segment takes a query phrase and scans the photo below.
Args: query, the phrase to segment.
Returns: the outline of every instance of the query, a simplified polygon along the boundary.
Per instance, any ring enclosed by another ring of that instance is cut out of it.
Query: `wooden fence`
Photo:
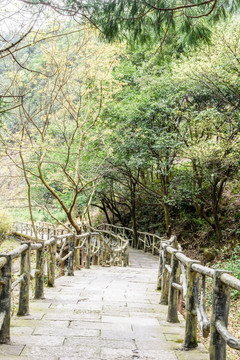
[[[71,225],[69,225],[65,227],[60,227],[56,225],[50,223],[44,222],[36,222],[34,226],[35,226],[35,230],[37,234],[37,238],[43,240],[47,240],[51,238],[53,236],[57,236],[70,233],[70,232],[74,233],[74,231]],[[30,223],[17,221],[13,223],[12,228],[12,232],[13,232],[20,235],[22,234],[30,236],[28,237],[30,238],[35,236],[32,224]]]
[[[240,280],[232,276],[229,272],[211,268],[201,265],[199,261],[193,260],[184,255],[174,235],[169,239],[145,232],[138,232],[138,247],[153,254],[159,255],[158,287],[161,291],[160,303],[168,305],[167,321],[172,323],[179,322],[178,317],[179,299],[183,299],[185,306],[185,320],[186,318],[184,348],[189,349],[197,347],[197,328],[198,324],[204,338],[210,336],[209,360],[226,360],[226,346],[240,350],[240,341],[231,335],[227,329],[231,292],[231,288],[240,291]],[[0,254],[0,269],[1,273],[0,282],[0,342],[4,343],[9,341],[11,290],[20,284],[18,315],[26,315],[29,310],[29,285],[31,277],[35,279],[35,298],[43,297],[44,287],[44,258],[48,253],[47,268],[47,282],[49,286],[54,286],[56,262],[62,264],[68,259],[67,270],[67,275],[73,275],[74,265],[79,268],[84,257],[84,267],[89,268],[91,263],[102,265],[117,265],[126,266],[128,262],[128,243],[133,242],[133,230],[108,224],[102,224],[98,230],[88,228],[92,231],[78,235],[73,233],[63,234],[66,230],[41,224],[37,231],[45,240],[40,243],[27,242],[23,243],[16,249],[7,254]],[[211,278],[213,282],[211,319],[208,319],[206,311],[205,285],[207,277]],[[21,261],[21,268],[20,277],[15,281],[11,282],[11,262],[20,255]],[[19,223],[15,225],[15,232],[22,231],[29,237],[32,231],[29,224]],[[30,251],[36,251],[36,269],[30,271]],[[63,252],[67,247],[67,253]]]
[[[162,241],[166,240],[166,236],[159,236],[155,234],[152,234],[148,232],[141,232],[137,231],[138,239],[138,243],[137,248],[140,249],[144,250],[144,252],[150,252],[154,255],[158,255],[159,253],[160,246]],[[110,232],[118,234],[125,239],[128,239],[130,245],[132,245],[133,241],[133,230],[129,228],[122,227],[110,224],[102,224],[98,226],[98,229],[112,231]]]
[[[188,349],[197,347],[197,332],[198,326],[204,338],[210,337],[209,360],[226,360],[226,346],[240,350],[240,340],[231,335],[227,329],[230,306],[231,294],[231,288],[240,291],[240,280],[233,276],[228,272],[224,270],[214,269],[201,265],[199,261],[191,259],[184,255],[174,235],[168,240],[153,234],[138,232],[138,247],[153,254],[159,254],[159,267],[157,288],[161,290],[160,303],[168,306],[167,322],[178,323],[178,311],[181,299],[183,299],[185,306],[185,318],[186,322],[183,348]],[[213,280],[211,319],[208,319],[206,311],[206,296],[205,298],[206,276]],[[133,230],[108,224],[102,224],[99,228],[104,228],[130,238],[130,242],[133,241]]]
[[[183,254],[176,245],[176,238],[173,236],[170,240],[161,243],[158,283],[158,287],[161,288],[161,298],[160,303],[164,304],[168,304],[168,314],[167,321],[172,322],[178,322],[178,297],[181,292],[185,303],[185,316],[186,322],[184,347],[189,349],[197,346],[197,324],[198,324],[202,334],[206,339],[210,334],[210,353],[209,360],[226,360],[226,345],[236,349],[240,350],[240,341],[231,335],[227,329],[230,304],[231,288],[240,291],[240,281],[225,270],[214,269],[201,265],[199,261],[193,260]],[[213,279],[213,285],[211,319],[209,320],[205,309],[206,307],[205,289],[206,277]]]
[[[103,231],[97,230],[77,235],[74,233],[67,233],[66,229],[57,228],[47,224],[37,225],[37,230],[39,238],[35,242],[33,236],[33,230],[30,224],[17,222],[13,225],[12,232],[24,239],[28,240],[22,241],[20,246],[10,252],[0,254],[0,343],[8,343],[10,339],[11,297],[12,291],[19,285],[20,287],[18,296],[19,298],[17,315],[21,316],[29,314],[30,282],[32,278],[35,282],[34,291],[34,299],[44,298],[44,281],[46,277],[47,286],[54,286],[56,276],[64,275],[66,271],[68,276],[73,276],[75,268],[80,269],[80,267],[90,268],[90,264],[108,266],[112,265],[119,266],[127,266],[129,257],[128,244],[127,240],[109,231]],[[20,259],[20,274],[17,280],[13,281],[12,265],[14,261],[16,265],[16,259]],[[31,269],[31,255],[35,251],[35,269]]]

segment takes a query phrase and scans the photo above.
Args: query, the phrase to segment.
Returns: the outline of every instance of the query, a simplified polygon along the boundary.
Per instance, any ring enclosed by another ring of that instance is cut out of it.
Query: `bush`
[[[5,211],[0,211],[0,240],[1,240],[5,237],[6,233],[10,230],[11,226],[11,219],[9,214]]]
[[[224,262],[218,262],[216,266],[214,267],[229,271],[231,271],[233,276],[237,277],[240,281],[240,245],[237,245],[232,252],[231,256],[228,260],[223,263]],[[240,292],[236,290],[232,290],[233,299],[234,298],[236,299],[240,297]],[[223,251],[225,250],[223,247]]]

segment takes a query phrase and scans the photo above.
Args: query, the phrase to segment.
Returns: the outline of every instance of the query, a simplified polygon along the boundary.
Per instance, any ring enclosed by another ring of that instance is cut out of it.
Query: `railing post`
[[[168,298],[169,280],[169,273],[165,266],[167,264],[169,264],[169,255],[166,250],[166,246],[168,245],[163,245],[163,253],[162,251],[163,257],[162,269],[161,286],[161,291],[160,304],[167,305],[168,303]]]
[[[36,269],[40,270],[40,273],[36,275],[35,280],[35,293],[34,298],[37,299],[44,298],[44,261],[45,247],[43,243],[41,248],[36,250]]]
[[[77,270],[80,270],[81,268],[81,263],[80,259],[81,255],[81,250],[79,249],[74,249],[75,251],[75,266]],[[80,241],[81,240],[77,238],[75,242],[75,246],[78,247],[79,247]]]
[[[68,251],[73,253],[69,256],[68,261],[68,270],[67,275],[69,276],[73,276],[74,274],[74,266],[75,250],[75,235],[73,235],[73,236],[69,238]]]
[[[169,282],[168,303],[168,310],[167,321],[173,323],[177,323],[179,322],[178,315],[178,290],[173,287],[172,284],[175,283],[179,283],[179,265],[178,260],[175,256],[175,253],[179,251],[174,249],[171,255],[171,272]]]
[[[1,275],[1,283],[0,288],[1,286],[0,297],[0,305],[1,313],[4,317],[1,328],[0,329],[0,342],[1,344],[8,343],[10,340],[10,328],[11,306],[11,256],[9,255],[0,255],[0,258],[4,258],[8,261],[7,262],[2,268],[0,271]]]
[[[191,267],[193,263],[199,263],[199,261],[189,261],[187,265],[187,282],[186,305],[186,317],[185,338],[183,346],[184,348],[189,349],[194,348],[198,346],[197,335],[197,315],[195,302],[194,297],[194,286],[197,281],[197,273],[192,270]]]
[[[155,255],[155,236],[153,235],[152,249],[152,255]]]
[[[56,259],[57,242],[56,238],[55,241],[51,244],[49,246],[50,257],[48,267],[48,286],[53,287],[54,287],[55,283],[55,277]]]
[[[98,254],[98,265],[101,266],[102,264],[102,258],[103,244],[102,237],[100,234],[99,240],[100,244]]]
[[[21,254],[21,268],[20,275],[24,275],[24,279],[20,284],[19,305],[17,315],[21,316],[30,314],[29,313],[29,301],[30,281],[30,274],[31,270],[30,255],[31,250],[30,247],[30,243],[21,243],[23,244],[27,244],[28,246],[27,250],[23,251]]]
[[[87,236],[86,245],[86,252],[85,267],[86,269],[90,269],[90,237],[91,239],[90,235]]]
[[[124,251],[124,267],[128,266],[129,264],[129,245],[127,245]]]
[[[230,288],[221,282],[220,277],[226,271],[216,270],[214,276],[213,294],[212,303],[212,310],[211,327],[210,350],[209,348],[210,355],[209,360],[226,360],[226,342],[218,332],[215,326],[216,322],[219,321],[223,322],[227,328],[230,302],[230,296],[231,292]]]
[[[99,260],[100,258],[99,262],[99,265],[103,266],[104,264],[104,238],[102,234],[100,237],[100,244],[101,244],[100,249]]]
[[[100,266],[101,264],[101,258],[100,260],[101,252],[101,237],[99,237],[99,248],[97,254],[98,258],[97,265]]]
[[[158,271],[157,286],[157,290],[161,290],[161,285],[163,269],[163,248],[162,244],[160,244],[159,255],[159,262]]]
[[[147,242],[146,233],[144,236],[144,248],[143,249],[145,253],[146,251],[146,240]]]
[[[134,247],[133,244],[133,231],[131,231],[131,247],[133,248]]]

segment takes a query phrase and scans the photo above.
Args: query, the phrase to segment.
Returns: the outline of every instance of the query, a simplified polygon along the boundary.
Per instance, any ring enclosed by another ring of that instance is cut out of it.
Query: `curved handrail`
[[[44,294],[45,261],[47,261],[47,284],[54,287],[55,281],[57,264],[59,265],[60,271],[60,275],[64,274],[64,267],[67,260],[67,275],[74,275],[74,269],[84,265],[88,269],[92,263],[105,266],[107,265],[128,266],[129,254],[128,249],[129,241],[109,231],[93,230],[77,235],[74,231],[70,232],[65,228],[58,227],[51,224],[43,223],[35,225],[37,232],[37,238],[33,237],[34,231],[31,223],[15,222],[12,227],[13,234],[25,240],[22,244],[13,250],[7,253],[0,254],[0,270],[1,274],[0,283],[0,343],[7,343],[10,339],[11,292],[20,285],[18,310],[17,314],[21,316],[29,313],[29,302],[30,280],[35,278],[35,286],[34,299],[42,298]],[[17,280],[12,281],[11,270],[11,262],[20,257],[21,266],[20,275]],[[36,268],[31,271],[31,261],[30,257],[32,251],[36,251]]]
[[[138,232],[139,240],[139,248],[143,243],[143,250],[151,249],[152,254],[159,253],[158,287],[161,291],[160,304],[168,304],[168,312],[167,321],[172,322],[178,322],[178,298],[181,293],[185,301],[186,317],[185,338],[183,346],[187,349],[197,347],[197,321],[204,337],[208,337],[210,332],[210,360],[226,360],[226,345],[236,349],[240,349],[240,341],[231,335],[227,328],[229,307],[230,305],[230,290],[233,289],[240,291],[240,280],[234,277],[228,272],[201,265],[199,261],[189,258],[182,252],[180,247],[176,240],[176,236],[172,236],[170,239],[146,232]],[[133,230],[128,228],[120,227],[109,224],[101,224],[97,229],[89,227],[89,232],[79,235],[73,233],[56,235],[40,244],[31,244],[32,249],[39,251],[47,245],[55,248],[65,240],[72,241],[69,245],[69,253],[68,260],[78,250],[84,249],[86,256],[86,263],[89,262],[90,256],[104,249],[108,252],[108,264],[115,264],[114,257],[115,253],[117,258],[121,253],[126,265],[128,261],[128,243],[132,241]],[[3,273],[2,279],[9,269],[9,260],[27,252],[30,247],[23,243],[17,250],[13,250],[10,254],[2,254],[0,257],[0,267]],[[212,309],[211,320],[208,319],[205,307],[205,281],[206,277],[210,277],[213,281]],[[3,307],[0,316],[0,327],[3,328],[8,316],[8,310]],[[20,278],[11,285],[16,286],[20,283],[22,287],[26,280],[25,275],[21,274]],[[34,275],[37,279],[39,275],[39,267],[35,271]],[[81,241],[81,246],[75,246],[75,241]],[[120,244],[118,248],[116,242]],[[101,241],[102,246],[99,246]]]
[[[210,360],[226,360],[226,345],[239,350],[240,348],[240,340],[235,338],[227,329],[229,307],[230,305],[230,296],[231,288],[240,291],[240,280],[223,270],[219,270],[201,265],[199,262],[188,257],[183,253],[174,236],[169,239],[145,232],[137,232],[139,239],[138,248],[142,242],[144,251],[151,250],[154,255],[156,251],[159,255],[158,289],[161,289],[160,304],[168,304],[168,312],[167,321],[172,322],[178,322],[178,297],[181,293],[185,301],[186,315],[186,322],[184,347],[188,349],[197,346],[197,322],[204,338],[210,336]],[[205,283],[206,277],[213,278],[212,313],[210,321],[206,312]],[[133,230],[131,229],[109,224],[101,224],[101,228],[106,227],[121,233],[130,235],[132,241]],[[154,238],[158,240],[154,243]]]
[[[159,254],[160,242],[168,239],[164,236],[161,236],[147,232],[143,232],[137,231],[138,239],[138,244],[137,248],[139,249],[143,249],[145,252],[149,250],[151,251],[153,255],[158,254]],[[105,223],[101,223],[103,224],[98,225],[98,228],[107,230],[108,229],[122,235],[124,237],[129,239],[130,244],[134,243],[133,242],[133,229],[132,229],[125,227],[109,224]]]

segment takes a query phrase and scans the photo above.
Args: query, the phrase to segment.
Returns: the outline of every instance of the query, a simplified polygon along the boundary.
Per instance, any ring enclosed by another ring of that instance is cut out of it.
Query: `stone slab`
[[[0,345],[0,359],[3,356],[11,356],[16,355],[16,356],[20,355],[24,347],[24,345],[22,345],[10,343],[10,344],[7,345],[3,344]]]
[[[48,346],[58,346],[63,345],[65,338],[64,336],[56,336],[36,335],[28,335],[30,336],[22,335],[13,335],[12,334],[11,339],[14,344],[25,345],[30,345],[34,346],[36,345],[40,345],[40,346],[45,344]]]

